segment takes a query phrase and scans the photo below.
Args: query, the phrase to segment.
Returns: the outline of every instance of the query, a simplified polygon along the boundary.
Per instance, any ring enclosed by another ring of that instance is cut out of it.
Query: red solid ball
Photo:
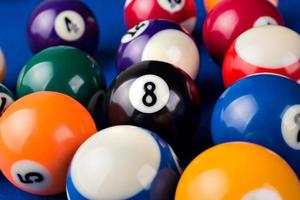
[[[272,5],[269,1],[263,0],[224,0],[215,7],[208,15],[204,23],[203,28],[203,39],[206,47],[208,51],[211,56],[218,64],[222,64],[224,56],[231,44],[240,34],[253,27],[263,26],[271,24],[280,25],[284,24],[284,21],[282,17],[277,8]]]
[[[124,10],[125,8],[125,21],[127,25],[128,29],[129,29],[138,24],[142,21],[152,19],[165,19],[177,23],[181,25],[190,32],[194,30],[196,23],[196,6],[194,0],[126,0]]]

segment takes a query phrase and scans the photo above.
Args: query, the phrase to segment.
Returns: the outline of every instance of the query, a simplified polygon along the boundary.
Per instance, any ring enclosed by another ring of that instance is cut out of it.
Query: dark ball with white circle
[[[192,136],[194,122],[199,109],[199,92],[193,80],[185,73],[180,69],[170,64],[158,61],[145,61],[132,66],[120,73],[110,86],[108,94],[105,98],[104,103],[105,115],[107,120],[108,126],[117,125],[134,125],[146,128],[158,134],[166,140],[177,152],[178,148],[184,147],[189,142],[185,142]]]
[[[144,21],[135,26],[126,33],[121,40],[121,42],[118,53],[118,70],[122,71],[132,65],[145,60],[155,60],[170,63],[177,67],[181,68],[185,72],[190,75],[192,79],[196,79],[199,71],[200,59],[198,48],[191,35],[181,28],[179,25],[169,21],[163,20],[151,20],[149,21]]]
[[[177,158],[170,146],[161,139],[155,134],[145,129],[132,126],[115,126],[103,130],[97,133],[84,142],[77,151],[72,161],[69,171],[67,181],[67,195],[69,200],[80,200],[93,199],[97,200],[118,199],[143,200],[147,199],[164,200],[173,198],[177,183],[181,173],[181,169],[178,164]]]
[[[27,28],[28,37],[30,46],[33,52],[36,53],[49,47],[61,45],[64,45],[76,47],[90,54],[94,54],[97,48],[99,37],[99,28],[95,17],[90,9],[81,1],[71,1],[54,0],[50,1],[43,1],[33,12],[29,20]]]

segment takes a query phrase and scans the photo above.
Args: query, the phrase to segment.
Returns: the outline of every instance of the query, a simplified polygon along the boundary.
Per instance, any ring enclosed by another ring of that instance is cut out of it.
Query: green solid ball
[[[21,97],[34,92],[41,91],[56,91],[71,96],[92,112],[97,103],[98,99],[104,95],[106,88],[106,83],[102,71],[94,59],[92,58],[86,53],[74,47],[59,46],[57,47],[52,47],[42,51],[32,57],[30,61],[23,67],[18,78],[17,87],[17,96]]]
[[[15,101],[15,98],[11,91],[6,87],[2,84],[0,82],[0,117],[6,109]]]

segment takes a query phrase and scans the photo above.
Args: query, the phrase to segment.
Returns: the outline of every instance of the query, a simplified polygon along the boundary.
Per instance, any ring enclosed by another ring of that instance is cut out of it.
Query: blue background
[[[37,0],[0,0],[0,46],[3,50],[7,60],[7,76],[4,84],[14,91],[17,77],[20,70],[32,55],[27,43],[26,28],[27,21],[31,13],[36,6],[41,1]],[[122,36],[125,32],[125,27],[123,19],[123,5],[125,0],[83,0],[93,11],[97,17],[101,30],[101,40],[99,45],[99,49],[95,57],[105,72],[108,84],[115,77],[116,71],[115,66],[116,54],[119,43]],[[198,21],[197,28],[194,35],[201,49],[201,71],[199,76],[197,82],[202,98],[202,107],[201,111],[198,132],[204,134],[209,133],[209,128],[211,112],[216,99],[223,90],[222,86],[220,70],[207,55],[203,47],[201,40],[201,27],[206,14],[204,10],[202,0],[196,0],[198,11]],[[65,195],[54,196],[50,197],[40,197],[28,194],[21,191],[13,186],[0,174],[0,199],[6,200],[47,199],[66,199]],[[285,19],[287,26],[295,30],[300,33],[300,17],[299,13],[300,7],[300,0],[281,0],[279,8]]]

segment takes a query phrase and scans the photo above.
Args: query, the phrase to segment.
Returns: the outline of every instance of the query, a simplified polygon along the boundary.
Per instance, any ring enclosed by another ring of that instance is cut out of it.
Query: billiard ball
[[[300,35],[287,27],[269,25],[271,26],[267,26],[259,27],[250,29],[239,36],[231,46],[225,56],[222,71],[223,69],[223,78],[224,84],[227,88],[229,86],[238,80],[244,77],[252,74],[265,72],[281,74],[290,78],[296,81],[300,81]]]
[[[277,153],[285,159],[293,168],[298,175],[300,175],[300,125],[299,121],[300,111],[300,85],[294,81],[278,75],[270,74],[259,74],[250,76],[240,80],[227,89],[218,100],[213,112],[211,126],[213,141],[217,144],[233,141],[243,141],[256,143],[269,148]]]
[[[97,22],[95,17],[89,8],[81,1],[51,0],[53,1],[43,1],[33,12],[28,22],[27,29],[28,38],[31,49],[35,53],[52,46],[63,45],[73,46],[81,49],[91,54],[95,53],[98,44],[99,30]]]
[[[148,21],[144,21],[132,28],[123,37],[118,52],[118,71],[122,71],[132,65],[145,60],[156,60],[170,63],[182,69],[194,79],[196,78],[199,71],[200,59],[200,55],[197,46],[192,38],[192,36],[186,32],[178,25],[169,21],[163,20],[152,20]]]
[[[224,56],[232,42],[241,34],[247,30],[253,27],[257,27],[271,24],[278,25],[282,25],[284,22],[282,17],[277,8],[276,8],[271,4],[267,1],[261,0],[226,0],[218,5],[218,6],[209,13],[205,20],[203,27],[203,40],[207,50],[211,56],[218,64],[222,64]]]
[[[204,5],[207,12],[209,12],[217,5],[224,0],[204,0]],[[270,2],[275,6],[278,6],[278,2],[279,4],[278,0],[267,0]]]
[[[76,153],[71,163],[67,179],[67,195],[69,200],[82,200],[93,199],[97,200],[116,199],[140,200],[151,199],[159,200],[160,199],[173,199],[177,183],[181,174],[181,170],[178,164],[177,158],[170,146],[161,139],[155,134],[147,130],[138,127],[130,126],[115,126],[103,130],[95,134],[82,144]]]
[[[189,32],[193,31],[195,27],[197,18],[196,17],[196,6],[194,0],[126,0],[125,5],[125,21],[129,29],[133,27],[141,22],[145,20],[156,19],[163,19],[170,20],[181,25],[186,28]]]
[[[194,83],[191,78],[179,69],[170,64],[157,61],[144,61],[132,66],[118,75],[111,85],[108,91],[104,101],[105,114],[108,126],[119,125],[134,125],[148,129],[158,134],[163,138],[174,148],[176,153],[181,153],[185,148],[192,133],[195,119],[199,109],[199,93]]]
[[[2,84],[0,82],[0,117],[6,109],[15,101],[15,98],[11,91],[6,87]]]
[[[182,174],[176,192],[175,200],[234,200],[269,200],[298,199],[300,195],[300,185],[297,177],[290,167],[283,159],[273,152],[259,145],[248,143],[237,142],[218,145],[207,150],[194,159]]]
[[[96,103],[104,94],[106,86],[104,77],[102,71],[94,59],[84,52],[76,48],[64,46],[60,46],[56,47],[51,47],[45,50],[44,50],[33,56],[23,68],[18,78],[17,87],[17,92],[18,98],[37,91],[54,91],[66,94],[74,98],[81,103],[92,112],[93,112]]]
[[[3,82],[4,78],[5,80],[6,70],[6,63],[4,55],[2,50],[1,49],[0,47],[0,82]]]
[[[8,180],[17,187],[30,193],[42,195],[47,195],[60,193],[64,191],[65,187],[68,166],[79,145],[97,131],[94,121],[88,112],[82,105],[72,98],[66,95],[55,92],[42,91],[25,96],[14,103],[7,109],[0,119],[0,162],[1,170]]]

